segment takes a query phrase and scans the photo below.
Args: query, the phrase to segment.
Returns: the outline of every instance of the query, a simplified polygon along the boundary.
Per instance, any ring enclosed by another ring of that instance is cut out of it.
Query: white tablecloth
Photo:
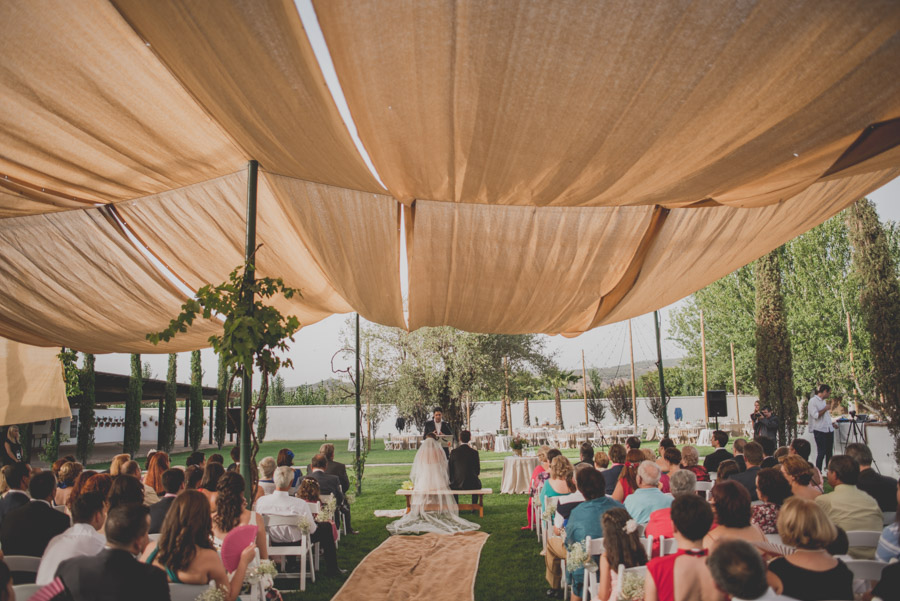
[[[509,445],[511,441],[511,437],[499,435],[495,437],[494,446],[494,452],[506,452],[510,450]]]
[[[504,460],[501,483],[501,494],[527,494],[530,492],[531,476],[539,461],[537,457],[528,457],[508,456]]]

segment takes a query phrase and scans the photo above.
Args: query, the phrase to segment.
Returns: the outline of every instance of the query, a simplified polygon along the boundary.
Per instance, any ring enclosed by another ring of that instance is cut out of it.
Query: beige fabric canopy
[[[71,416],[61,366],[57,356],[59,349],[34,347],[0,338],[0,411],[0,425],[27,423],[37,420],[61,418]]]
[[[300,288],[302,296],[277,304],[307,325],[334,313],[357,311],[372,321],[406,328],[400,278],[400,214],[404,206],[409,271],[408,328],[446,324],[469,330],[505,333],[541,332],[571,335],[653,310],[685,296],[825,220],[861,196],[900,175],[900,4],[891,0],[706,2],[477,0],[437,1],[314,0],[314,8],[360,138],[387,190],[370,173],[338,111],[295,6],[289,2],[11,1],[0,5],[0,335],[32,345],[62,345],[93,352],[166,352],[202,347],[221,324],[207,320],[165,346],[153,347],[143,337],[166,326],[186,296],[153,265],[151,254],[190,289],[224,280],[243,257],[247,160],[260,160],[257,271]]]

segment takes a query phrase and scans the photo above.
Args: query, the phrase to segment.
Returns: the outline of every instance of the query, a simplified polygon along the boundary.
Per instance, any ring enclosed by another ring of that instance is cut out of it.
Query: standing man
[[[833,454],[834,438],[834,430],[830,414],[834,404],[826,403],[831,391],[830,386],[821,383],[816,390],[816,394],[811,398],[808,404],[808,420],[809,428],[812,432],[816,443],[817,453],[815,465],[818,470],[822,470],[824,459],[826,467],[830,462]]]
[[[442,420],[442,409],[438,407],[434,409],[433,416],[433,420],[426,422],[426,423],[423,435],[427,435],[431,432],[440,435],[451,435],[452,431],[449,425]],[[449,450],[442,442],[441,444],[445,453],[449,461]]]
[[[778,434],[779,422],[778,417],[773,414],[772,410],[768,405],[762,408],[762,415],[757,422],[757,437],[769,437],[774,443],[778,438]]]

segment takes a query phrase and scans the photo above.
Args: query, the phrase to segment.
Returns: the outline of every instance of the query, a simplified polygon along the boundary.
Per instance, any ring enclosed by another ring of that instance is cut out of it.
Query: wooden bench
[[[429,491],[429,493],[438,494],[467,495],[479,495],[479,503],[468,503],[470,504],[459,503],[457,507],[461,510],[469,510],[478,511],[479,517],[483,517],[484,513],[484,496],[493,494],[492,488],[483,488],[479,489],[456,490],[436,491]],[[415,491],[399,489],[395,494],[400,496],[404,496],[406,500],[406,512],[409,513],[411,509],[411,497]],[[425,505],[426,512],[428,509],[437,510],[438,506],[433,506]]]

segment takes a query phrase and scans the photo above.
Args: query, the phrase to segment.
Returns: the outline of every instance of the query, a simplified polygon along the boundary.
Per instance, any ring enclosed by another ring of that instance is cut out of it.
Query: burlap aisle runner
[[[427,534],[419,536],[398,535],[392,536],[364,558],[331,601],[375,601],[428,599],[432,601],[474,601],[474,584],[482,548],[489,535],[480,531],[450,535]]]

